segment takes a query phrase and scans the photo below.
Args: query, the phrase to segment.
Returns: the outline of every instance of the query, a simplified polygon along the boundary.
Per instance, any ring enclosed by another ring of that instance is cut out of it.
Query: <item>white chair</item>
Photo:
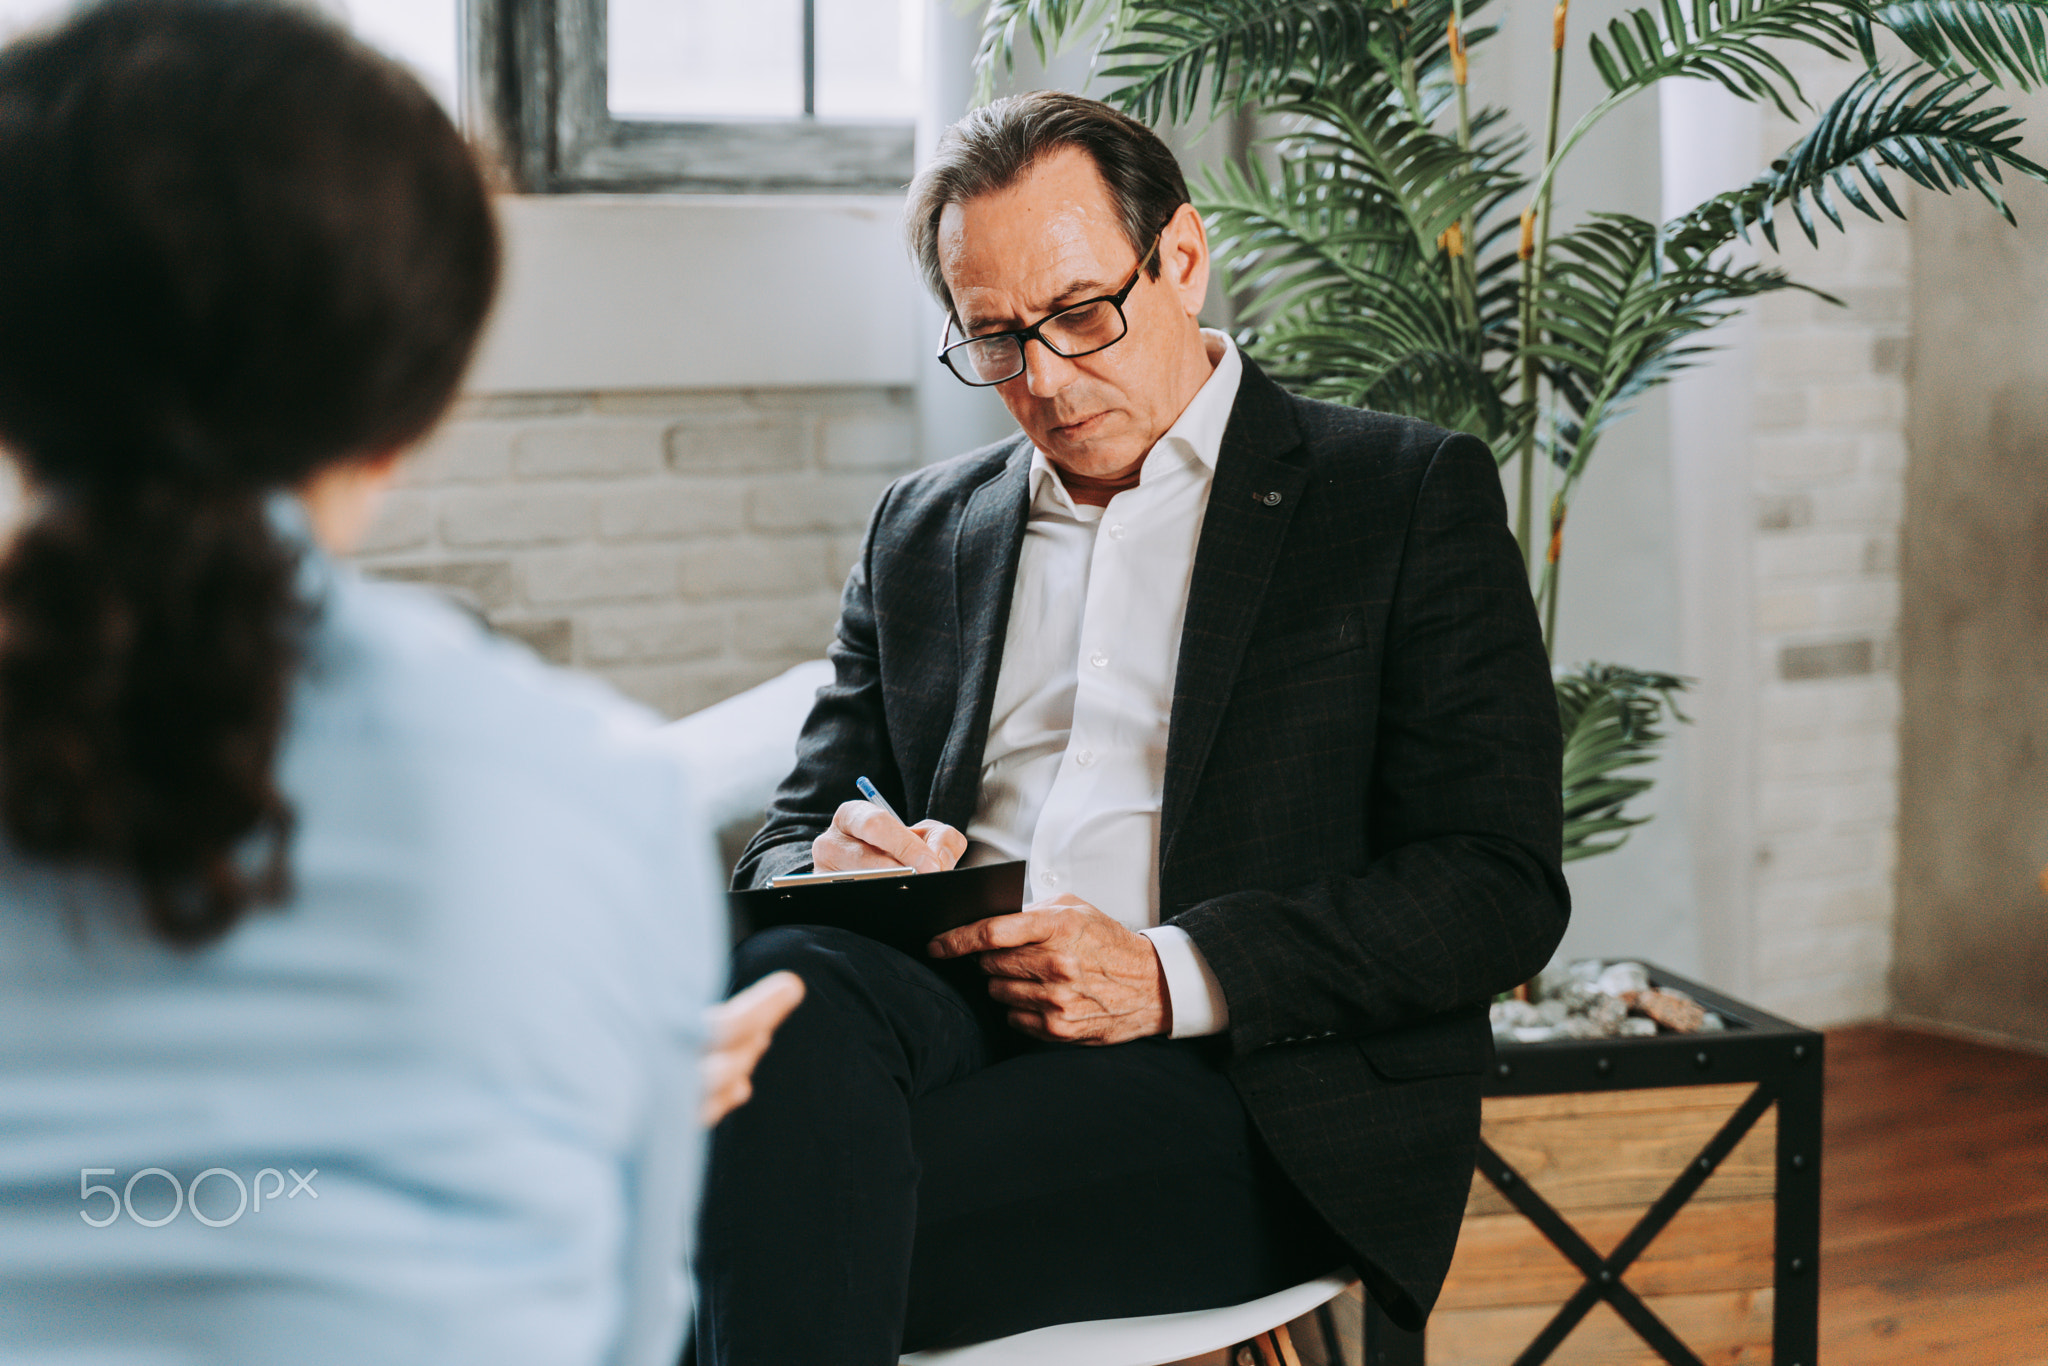
[[[979,1344],[911,1353],[900,1358],[900,1366],[1172,1366],[1176,1363],[1237,1366],[1226,1353],[1238,1344],[1253,1343],[1256,1366],[1301,1366],[1285,1329],[1287,1323],[1322,1306],[1358,1282],[1356,1277],[1342,1270],[1257,1300],[1218,1309],[1054,1325]]]

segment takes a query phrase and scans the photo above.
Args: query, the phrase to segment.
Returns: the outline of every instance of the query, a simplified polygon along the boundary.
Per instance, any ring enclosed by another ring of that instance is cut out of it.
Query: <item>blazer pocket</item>
[[[1239,679],[1246,679],[1363,648],[1364,641],[1362,615],[1353,611],[1335,622],[1325,623],[1310,629],[1267,638],[1255,638],[1248,642],[1239,674]]]
[[[1476,1019],[1442,1019],[1357,1040],[1357,1047],[1375,1072],[1384,1080],[1401,1081],[1456,1075],[1479,1076],[1486,1071],[1491,1059],[1490,1029],[1483,1014]]]

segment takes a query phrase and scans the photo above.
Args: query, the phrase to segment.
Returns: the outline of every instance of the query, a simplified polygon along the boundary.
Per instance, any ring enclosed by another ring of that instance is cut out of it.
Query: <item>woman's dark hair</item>
[[[441,108],[414,78],[305,7],[254,0],[112,0],[0,52],[0,440],[29,478],[29,516],[0,565],[0,819],[17,850],[57,862],[115,870],[136,880],[150,931],[175,946],[199,946],[227,933],[252,902],[284,895],[292,811],[273,774],[304,622],[294,553],[272,525],[271,498],[329,466],[410,445],[438,421],[465,370],[497,283],[499,242],[478,164]]]
[[[1096,100],[1061,91],[1035,91],[994,101],[967,114],[940,136],[932,158],[910,184],[904,224],[910,250],[933,297],[951,313],[954,306],[939,264],[938,228],[945,207],[1010,188],[1051,151],[1077,146],[1091,157],[1116,207],[1122,229],[1134,252],[1145,257],[1154,238],[1189,197],[1183,174],[1173,152],[1149,127]],[[1157,279],[1158,264],[1148,264],[1148,277]]]

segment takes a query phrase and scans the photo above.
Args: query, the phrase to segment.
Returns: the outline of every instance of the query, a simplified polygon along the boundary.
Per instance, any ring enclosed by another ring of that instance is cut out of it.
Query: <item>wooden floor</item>
[[[1820,1366],[2048,1366],[2048,1058],[1888,1026],[1874,1025],[1831,1030],[1827,1037]]]

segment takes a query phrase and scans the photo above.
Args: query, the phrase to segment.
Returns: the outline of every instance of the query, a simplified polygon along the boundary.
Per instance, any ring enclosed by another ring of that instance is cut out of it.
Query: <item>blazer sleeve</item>
[[[773,876],[810,870],[812,841],[827,830],[839,805],[857,796],[853,779],[867,774],[898,809],[904,811],[903,784],[887,735],[876,615],[871,586],[874,549],[895,489],[891,487],[878,504],[845,585],[834,639],[827,652],[835,677],[819,691],[797,741],[795,768],[780,784],[767,809],[764,825],[747,844],[736,866],[731,884],[736,888],[765,886]]]
[[[1420,480],[1389,613],[1368,791],[1366,864],[1356,876],[1322,876],[1284,890],[1235,891],[1198,903],[1174,918],[1200,947],[1229,1001],[1231,1050],[1240,1055],[1273,1043],[1334,1035],[1365,1037],[1480,1005],[1539,971],[1563,937],[1570,899],[1561,868],[1561,735],[1552,679],[1520,556],[1510,532],[1496,464],[1481,441],[1455,434],[1439,443]]]

